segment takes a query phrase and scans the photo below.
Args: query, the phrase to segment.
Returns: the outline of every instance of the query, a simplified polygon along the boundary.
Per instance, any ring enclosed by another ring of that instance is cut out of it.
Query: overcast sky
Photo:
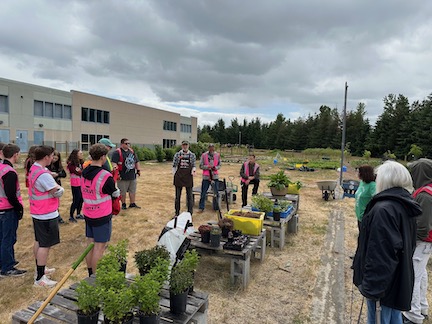
[[[405,95],[411,101],[422,100],[431,93],[432,49],[432,1],[406,0],[379,1],[373,0],[305,0],[301,1],[263,0],[236,1],[228,0],[153,0],[81,1],[3,0],[0,12],[0,77],[66,90],[77,90],[178,112],[187,116],[197,116],[199,125],[212,124],[222,117],[228,126],[233,118],[261,118],[265,123],[274,120],[278,112],[293,120],[317,112],[321,105],[336,107],[341,111],[344,103],[344,83],[348,82],[348,109],[354,109],[360,101],[365,103],[368,118],[374,123],[383,108],[382,98],[391,93]]]

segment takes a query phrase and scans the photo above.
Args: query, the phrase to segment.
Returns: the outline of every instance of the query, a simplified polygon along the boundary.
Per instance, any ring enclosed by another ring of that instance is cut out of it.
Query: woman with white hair
[[[402,318],[401,311],[410,309],[414,278],[412,258],[416,243],[416,217],[421,214],[421,206],[412,199],[413,183],[409,171],[400,163],[393,161],[387,161],[376,169],[376,194],[367,206],[361,224],[358,245],[353,265],[354,273],[353,281],[363,296],[367,297],[368,313],[368,324],[376,323],[376,315],[380,314],[381,323],[402,324]]]

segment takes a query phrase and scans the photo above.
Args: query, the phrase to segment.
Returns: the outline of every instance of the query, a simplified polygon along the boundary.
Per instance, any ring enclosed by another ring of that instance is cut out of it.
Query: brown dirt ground
[[[362,299],[355,289],[352,295],[350,260],[348,256],[354,253],[356,245],[357,227],[353,210],[354,206],[354,199],[332,200],[324,201],[315,181],[320,180],[337,180],[339,176],[335,170],[320,170],[315,172],[287,171],[291,180],[301,180],[305,186],[301,189],[299,216],[299,233],[288,235],[286,247],[282,250],[268,247],[265,261],[261,264],[257,259],[251,262],[251,283],[246,290],[231,286],[229,276],[230,266],[229,259],[206,256],[202,257],[196,276],[195,288],[209,293],[208,323],[248,323],[255,321],[262,323],[310,323],[310,313],[313,291],[320,262],[320,257],[328,222],[329,211],[333,208],[340,208],[345,211],[345,246],[347,254],[345,268],[346,292],[346,322],[356,322]],[[154,246],[163,227],[174,216],[174,189],[172,185],[171,163],[144,163],[142,167],[142,175],[138,182],[137,203],[144,208],[123,211],[113,219],[112,244],[124,239],[129,239],[128,272],[137,274],[133,256],[136,251]],[[16,258],[20,261],[19,268],[30,270],[26,276],[19,278],[0,278],[0,323],[9,323],[14,312],[48,296],[49,290],[33,287],[34,260],[32,255],[33,233],[31,218],[28,211],[27,191],[23,190],[26,211],[24,218],[20,223],[17,242],[15,246]],[[83,221],[77,223],[61,225],[61,243],[50,251],[49,266],[58,268],[52,279],[59,281],[86,246]],[[204,214],[194,213],[194,223],[196,228],[207,220],[216,220],[216,215],[208,202]],[[221,172],[221,177],[235,176],[235,184],[239,184],[238,173],[241,165],[237,163],[224,163]],[[63,184],[66,190],[61,202],[60,214],[67,220],[71,196],[67,177]],[[85,277],[87,273],[85,265],[81,264],[65,285],[69,285]],[[344,175],[345,179],[356,179],[356,174],[352,169]],[[279,168],[263,167],[261,173],[270,174]],[[260,192],[268,191],[265,180],[260,186]],[[237,201],[232,207],[241,208],[241,199],[239,195]],[[195,185],[200,185],[201,176],[196,176]],[[22,189],[24,178],[20,172]],[[351,311],[351,299],[354,305]]]

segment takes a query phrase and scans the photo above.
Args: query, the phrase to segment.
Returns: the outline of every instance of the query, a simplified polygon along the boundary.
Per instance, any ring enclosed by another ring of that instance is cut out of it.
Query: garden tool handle
[[[33,324],[34,322],[37,318],[42,312],[48,304],[60,289],[66,281],[74,271],[87,255],[91,250],[94,246],[94,243],[91,243],[86,249],[80,257],[73,263],[71,267],[66,274],[57,284],[54,289],[27,323],[29,324]]]

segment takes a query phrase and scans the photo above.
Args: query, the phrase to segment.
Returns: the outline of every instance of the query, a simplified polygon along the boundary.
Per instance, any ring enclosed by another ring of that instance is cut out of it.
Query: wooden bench
[[[258,258],[262,263],[264,259],[266,251],[266,229],[265,229],[257,236],[250,236],[250,242],[242,251],[226,250],[223,249],[223,245],[227,242],[227,238],[221,238],[221,244],[217,247],[211,247],[210,244],[202,243],[200,234],[196,232],[190,235],[191,242],[191,246],[202,252],[222,257],[230,258],[231,262],[230,269],[230,275],[231,283],[234,284],[238,280],[240,280],[244,289],[248,286],[250,279],[250,263],[251,257]]]
[[[191,324],[207,324],[208,294],[196,291],[195,290],[188,295],[186,313],[179,315],[174,315],[169,311],[170,304],[168,287],[166,285],[160,293],[161,319],[160,323]],[[77,317],[76,312],[78,308],[76,304],[76,288],[79,283],[75,283],[68,288],[60,290],[43,311],[41,315],[36,319],[35,323],[43,324],[66,323],[77,323]],[[39,308],[42,304],[42,301],[37,301],[29,306],[25,309],[19,310],[12,315],[12,324],[23,324],[28,322],[33,315]],[[100,313],[99,323],[103,323],[103,315]],[[94,277],[85,279],[90,282],[94,282]],[[139,319],[134,317],[134,323],[139,323]]]

